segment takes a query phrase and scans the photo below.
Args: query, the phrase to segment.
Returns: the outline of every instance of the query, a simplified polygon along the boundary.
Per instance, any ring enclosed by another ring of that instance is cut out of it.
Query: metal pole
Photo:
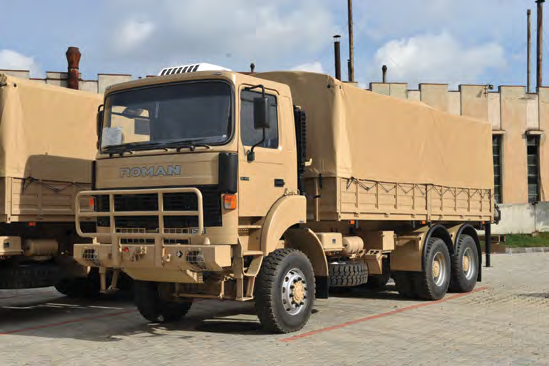
[[[531,94],[531,47],[532,43],[531,40],[531,11],[529,8],[527,11],[527,92]]]
[[[340,35],[335,35],[334,38],[334,47],[335,67],[335,78],[341,81],[342,80],[341,73],[341,58]]]
[[[491,267],[491,223],[487,222],[485,225],[485,255],[486,259],[485,262],[486,267]]]
[[[543,86],[542,74],[543,62],[543,4],[546,0],[536,0],[537,6],[537,66],[537,90]]]
[[[348,0],[348,17],[349,39],[349,80],[350,82],[354,82],[354,54],[353,23],[353,19],[352,0]]]
[[[388,81],[386,79],[387,75],[387,71],[388,69],[386,65],[383,65],[382,68],[382,82],[385,83]]]

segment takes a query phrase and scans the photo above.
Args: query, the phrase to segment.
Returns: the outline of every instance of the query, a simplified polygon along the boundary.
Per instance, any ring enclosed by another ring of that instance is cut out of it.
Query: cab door
[[[253,145],[259,143],[263,137],[263,131],[254,129],[254,117],[253,102],[254,98],[261,97],[261,92],[247,90],[243,87],[240,91],[240,123],[239,182],[239,211],[240,217],[264,217],[276,201],[283,196],[287,188],[291,188],[294,183],[292,177],[292,164],[288,162],[288,153],[292,152],[292,147],[288,150],[284,145],[283,133],[288,133],[281,124],[282,110],[280,104],[282,98],[274,91],[267,89],[266,94],[269,101],[269,114],[270,128],[266,129],[266,140],[255,148],[255,160],[249,162],[247,156]]]

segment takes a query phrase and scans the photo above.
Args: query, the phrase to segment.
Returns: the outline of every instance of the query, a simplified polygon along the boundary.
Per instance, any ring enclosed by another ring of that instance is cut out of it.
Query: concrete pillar
[[[98,92],[102,94],[104,93],[105,89],[109,86],[120,83],[132,80],[132,76],[129,74],[98,74]]]
[[[461,111],[463,116],[473,117],[474,118],[485,121],[489,121],[488,102],[487,86],[483,85],[460,85],[461,103]],[[499,105],[497,109],[497,114],[500,115]]]
[[[420,84],[421,101],[439,110],[448,111],[448,84]]]
[[[374,92],[379,94],[386,95],[401,99],[408,99],[408,92],[406,83],[382,83],[376,82],[374,83],[370,83],[370,90]]]
[[[500,86],[501,104],[501,126],[505,133],[503,140],[503,156],[502,173],[502,195],[503,203],[513,204],[528,203],[527,168],[527,155],[525,134],[526,126],[526,87]]]

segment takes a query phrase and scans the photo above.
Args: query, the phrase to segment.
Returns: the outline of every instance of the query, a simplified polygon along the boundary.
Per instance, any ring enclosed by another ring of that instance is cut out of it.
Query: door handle
[[[284,179],[275,179],[274,182],[275,187],[284,187],[285,185],[285,183]]]

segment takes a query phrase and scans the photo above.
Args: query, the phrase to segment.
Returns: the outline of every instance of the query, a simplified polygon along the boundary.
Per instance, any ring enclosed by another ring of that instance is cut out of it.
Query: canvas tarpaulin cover
[[[35,81],[24,80],[0,74],[0,177],[27,178],[74,182],[90,182],[91,169],[90,165],[96,154],[96,121],[97,109],[102,101],[102,95],[42,84]]]
[[[491,140],[491,125],[487,122],[449,114],[420,103],[398,99],[374,93],[339,81],[327,75],[303,72],[268,72],[256,76],[290,85],[294,104],[300,106],[307,114],[307,157],[313,159],[308,171],[309,176],[321,174],[326,177],[352,178],[385,182],[441,185],[449,187],[493,189],[493,164]]]

